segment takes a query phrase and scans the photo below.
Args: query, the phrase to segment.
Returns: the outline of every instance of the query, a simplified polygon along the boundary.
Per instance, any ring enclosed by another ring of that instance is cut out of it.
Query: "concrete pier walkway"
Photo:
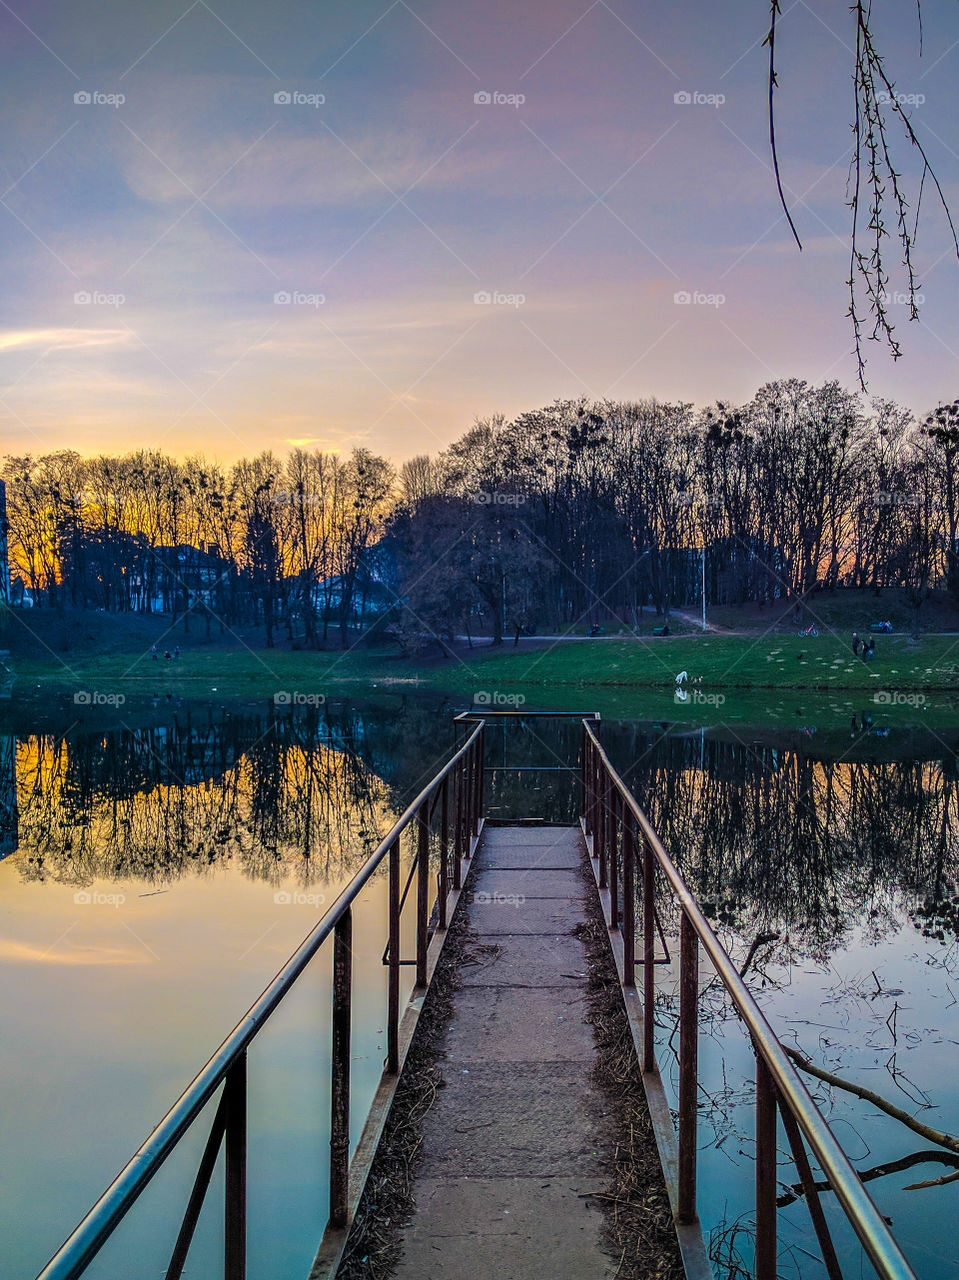
[[[604,1186],[595,1134],[604,1099],[590,1077],[596,1054],[591,1026],[586,1023],[586,963],[583,945],[569,931],[585,918],[586,883],[580,872],[585,847],[579,827],[487,827],[476,855],[470,923],[477,936],[479,962],[464,967],[447,1038],[443,1072],[446,1083],[424,1121],[423,1155],[415,1185],[416,1213],[403,1238],[403,1258],[395,1274],[403,1280],[529,1280],[597,1280],[615,1275],[617,1267],[599,1248],[603,1216],[599,1201],[589,1198]]]

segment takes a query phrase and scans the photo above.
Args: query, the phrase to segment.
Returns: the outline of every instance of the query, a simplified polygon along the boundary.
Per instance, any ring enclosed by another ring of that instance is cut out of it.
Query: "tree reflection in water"
[[[400,714],[362,710],[348,703],[331,708],[305,707],[179,715],[173,724],[99,733],[22,737],[17,744],[15,768],[21,872],[29,879],[81,885],[96,879],[139,878],[159,885],[230,862],[252,878],[276,882],[289,878],[305,886],[347,871],[374,847],[398,810],[420,784],[424,764],[430,774],[437,749],[436,711],[410,707]],[[452,743],[451,731],[438,736]]]
[[[76,884],[100,878],[137,877],[159,883],[230,860],[252,877],[273,880],[295,874],[305,885],[351,866],[380,839],[390,819],[434,773],[453,743],[450,703],[405,698],[392,706],[346,701],[330,706],[179,712],[173,724],[86,734],[25,736],[16,741],[15,795],[6,808],[16,815],[24,875]],[[901,732],[901,742],[885,738],[879,755],[868,740],[826,742],[783,733],[748,743],[727,734],[680,733],[638,722],[606,722],[602,735],[614,760],[717,925],[746,941],[778,934],[777,951],[796,946],[821,960],[842,946],[850,928],[865,926],[876,938],[901,924],[904,910],[930,935],[954,938],[959,924],[959,820],[955,743],[935,734]],[[574,823],[579,813],[578,722],[522,719],[488,733],[487,807],[492,814]]]
[[[942,1029],[954,1004],[948,981],[959,969],[959,823],[955,735],[903,731],[878,740],[867,734],[808,737],[799,733],[743,742],[732,731],[671,735],[642,726],[606,726],[603,731],[612,755],[785,1042],[844,1080],[871,1086],[910,1115],[921,1111],[948,1136],[959,1131],[958,1100],[937,1054],[955,1033]],[[700,1081],[700,1144],[704,1176],[714,1198],[708,1218],[711,1256],[719,1274],[730,1278],[752,1274],[753,1084],[750,1051],[725,990],[706,971],[700,997],[701,1033],[710,1040]],[[911,1191],[899,1184],[957,1176],[951,1151],[931,1149],[904,1126],[807,1075],[807,1081],[872,1187],[881,1187],[883,1211],[905,1225],[923,1264],[950,1248],[940,1226],[935,1190]],[[662,970],[656,1010],[662,1069],[675,1084],[678,1012],[675,972]],[[796,1204],[781,1244],[781,1274],[819,1275],[804,1208]],[[781,1152],[782,1206],[797,1200],[793,1163]],[[840,1229],[842,1267],[859,1266],[858,1246]],[[679,923],[661,897],[668,938]]]
[[[955,932],[957,878],[959,874],[959,819],[956,758],[951,746],[935,735],[908,735],[907,751],[881,758],[862,750],[819,751],[783,736],[779,741],[751,743],[721,737],[656,735],[619,726],[611,749],[644,810],[716,924],[747,940],[775,934],[824,961],[856,925],[878,938],[901,924],[905,911],[924,929]]]
[[[843,1075],[876,1065],[863,1056],[893,1040],[881,1091],[909,1090],[915,1106],[926,1105],[904,1074],[903,1063],[933,1052],[925,1041],[896,1039],[895,999],[908,980],[891,972],[878,978],[839,975],[841,952],[892,937],[904,928],[929,953],[924,973],[946,985],[959,964],[959,824],[956,756],[959,734],[898,730],[880,738],[870,733],[697,732],[640,722],[606,721],[601,730],[607,749],[781,1030],[788,1026],[809,1056]],[[96,879],[136,878],[159,886],[185,875],[210,874],[228,862],[254,879],[308,885],[349,874],[448,754],[454,739],[450,704],[433,697],[308,707],[179,712],[171,725],[51,735],[0,738],[0,853],[20,844],[19,871],[30,880],[85,885]],[[738,1027],[725,994],[704,974],[701,1030],[720,1047],[714,1078],[702,1081],[703,1176],[712,1147],[731,1199],[728,1216],[714,1222],[717,1264],[730,1277],[749,1264],[752,1087],[749,1059],[735,1058]],[[489,728],[487,798],[491,814],[575,823],[579,804],[579,723],[522,717]],[[803,966],[806,996],[841,1009],[850,1033],[824,1042],[802,1018],[781,1019],[786,1003],[795,1004]],[[664,1074],[674,1074],[675,991],[665,967],[656,1011]],[[896,1130],[872,1186],[890,1186],[885,1165],[910,1156],[911,1140],[891,1118],[882,1121]],[[932,1081],[944,1128],[959,1128],[949,1117],[958,1105],[940,1075]],[[810,979],[808,959],[834,968]],[[795,1179],[784,1160],[783,1185]],[[673,924],[663,895],[666,932]]]

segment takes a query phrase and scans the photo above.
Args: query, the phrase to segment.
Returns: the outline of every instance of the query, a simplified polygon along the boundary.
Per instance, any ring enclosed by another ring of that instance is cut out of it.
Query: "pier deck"
[[[417,1213],[405,1234],[403,1260],[395,1274],[403,1280],[494,1280],[525,1280],[529,1277],[588,1280],[614,1276],[617,1266],[601,1251],[602,1204],[588,1194],[602,1189],[604,1176],[597,1157],[596,1125],[604,1100],[591,1075],[596,1055],[592,1029],[586,1021],[586,963],[583,945],[570,931],[585,918],[585,894],[594,890],[581,874],[586,845],[579,827],[486,827],[476,858],[469,917],[480,962],[464,967],[447,1038],[443,1088],[425,1120],[423,1155],[416,1183]]]

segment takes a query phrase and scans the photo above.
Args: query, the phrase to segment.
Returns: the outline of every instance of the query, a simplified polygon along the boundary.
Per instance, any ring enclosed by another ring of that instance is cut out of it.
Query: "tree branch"
[[[797,1050],[787,1045],[782,1046],[800,1069],[829,1084],[871,1103],[886,1114],[896,1119],[921,1137],[959,1155],[959,1138],[924,1124],[910,1114],[871,1090],[848,1081],[816,1065]]]
[[[775,44],[776,22],[780,9],[780,0],[770,0],[770,28],[765,42],[769,48],[768,100],[769,132],[772,162],[777,188],[784,213],[800,252],[803,247],[789,210],[781,181],[777,150],[775,122],[774,92],[777,85],[775,66]]]

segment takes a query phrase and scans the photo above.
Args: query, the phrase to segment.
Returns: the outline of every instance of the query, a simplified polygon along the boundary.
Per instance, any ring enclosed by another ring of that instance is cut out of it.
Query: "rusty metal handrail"
[[[609,760],[592,725],[584,719],[582,764],[583,824],[598,871],[599,887],[609,890],[610,928],[619,929],[622,922],[625,985],[633,986],[635,957],[634,882],[637,832],[642,841],[644,985],[643,1004],[643,1072],[657,1072],[653,1037],[655,868],[657,864],[681,908],[680,974],[679,1131],[678,1221],[696,1220],[696,1110],[698,1083],[698,959],[701,945],[751,1036],[757,1060],[756,1280],[774,1280],[777,1274],[776,1115],[780,1111],[830,1279],[841,1280],[841,1273],[803,1145],[805,1139],[881,1280],[916,1280],[914,1273],[851,1162],[833,1134],[779,1040],[635,798]],[[622,840],[617,842],[617,826],[622,827]]]
[[[474,722],[478,719],[505,718],[573,719],[598,723],[601,719],[600,713],[595,711],[586,713],[566,710],[540,710],[523,708],[519,709],[502,709],[491,707],[481,703],[459,712],[453,718],[456,723]]]
[[[409,805],[364,864],[106,1190],[40,1272],[37,1280],[74,1280],[83,1273],[221,1085],[223,1090],[167,1272],[167,1280],[179,1280],[221,1145],[226,1150],[226,1189],[224,1209],[225,1280],[246,1280],[247,1048],[331,933],[334,937],[329,1228],[344,1229],[349,1225],[350,1039],[352,981],[352,904],[386,858],[389,870],[388,1052],[383,1075],[399,1075],[399,1022],[400,838],[416,822],[416,987],[426,987],[429,934],[429,840],[433,798],[441,800],[439,899],[439,928],[446,927],[446,894],[452,869],[452,889],[461,889],[462,866],[481,827],[483,788],[483,724],[481,720],[440,770]]]

